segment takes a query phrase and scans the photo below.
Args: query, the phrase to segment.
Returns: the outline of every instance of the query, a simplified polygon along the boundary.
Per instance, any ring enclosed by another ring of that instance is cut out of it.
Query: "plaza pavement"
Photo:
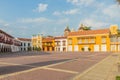
[[[0,80],[114,80],[113,77],[114,79],[113,71],[117,70],[116,65],[113,66],[114,63],[115,65],[118,59],[118,54],[102,53],[101,52],[97,53],[78,53],[76,52],[72,53],[68,52],[64,53],[58,52],[57,53],[53,52],[51,53],[47,52],[37,53],[33,54],[33,52],[29,52],[29,54],[27,53],[19,53],[12,55],[6,56],[2,56],[0,59]]]
[[[116,53],[114,53],[112,54],[106,58],[104,59],[103,60],[92,67],[88,69],[82,73],[78,75],[74,78],[71,80],[116,80],[116,78],[118,71],[118,64],[120,56],[120,54]]]

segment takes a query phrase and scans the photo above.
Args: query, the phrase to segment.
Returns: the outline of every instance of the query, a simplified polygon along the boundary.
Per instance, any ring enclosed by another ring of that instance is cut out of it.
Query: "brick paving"
[[[116,74],[117,73],[113,72],[117,70],[117,68],[116,66],[118,65],[116,65],[118,61],[119,55],[117,54],[112,54],[112,55],[108,57],[102,61],[91,68],[85,71],[74,78],[73,80],[115,80]]]
[[[67,53],[69,52],[63,53],[49,53],[48,51],[46,55],[43,54],[43,52],[39,53],[35,53],[29,52],[31,54],[26,53],[23,55],[19,53],[20,56],[14,56],[18,54],[16,54],[7,56],[4,57],[4,56],[0,58],[0,80],[70,80],[77,75],[84,72],[85,71],[91,67],[98,63],[105,58],[111,54],[107,53],[77,53],[79,52],[73,53]]]

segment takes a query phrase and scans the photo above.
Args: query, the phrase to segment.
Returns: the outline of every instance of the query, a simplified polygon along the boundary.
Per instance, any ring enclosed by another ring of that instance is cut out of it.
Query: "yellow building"
[[[67,46],[65,47],[67,47],[66,51],[85,51],[98,52],[102,51],[100,52],[108,52],[113,51],[111,52],[116,52],[120,51],[120,30],[119,30],[117,25],[111,25],[110,28],[105,29],[91,30],[87,29],[83,24],[79,27],[78,31],[70,31],[70,30],[67,26],[64,31],[64,36],[67,37],[66,42]],[[43,39],[41,35],[36,35],[38,36],[33,36],[32,39],[32,46],[35,48],[40,48],[44,51],[55,51],[58,46],[55,45],[56,41],[57,40],[53,37],[44,37]],[[60,46],[58,47],[62,47],[64,46]]]
[[[111,32],[110,39],[110,43],[111,51],[114,52],[120,52],[120,30],[119,30],[117,25],[112,25],[110,28]]]
[[[102,29],[100,30],[95,30],[83,31],[73,32],[69,33],[68,40],[68,51],[110,51],[110,46],[109,48],[110,44],[109,33],[109,29]]]
[[[117,38],[117,39],[119,39],[119,42],[116,42],[116,38],[115,37],[117,37],[116,35],[118,35],[117,30],[118,28],[117,26],[111,26],[110,29],[99,29],[99,30],[83,30],[83,26],[81,26],[78,31],[72,32],[69,33],[69,35],[68,35],[67,39],[68,39],[68,51],[91,51],[91,52],[99,52],[99,51],[109,52],[109,51],[118,51],[118,47],[120,51],[120,45],[117,44],[120,42],[120,38]],[[117,48],[114,49],[114,46],[116,46]],[[113,40],[114,41],[115,40],[115,42],[110,41]]]
[[[46,37],[48,38],[43,38],[42,43],[42,50],[45,51],[54,51],[55,46],[55,42],[53,37]]]
[[[39,34],[37,35],[32,36],[32,43],[33,49],[39,48],[42,49],[42,35]]]

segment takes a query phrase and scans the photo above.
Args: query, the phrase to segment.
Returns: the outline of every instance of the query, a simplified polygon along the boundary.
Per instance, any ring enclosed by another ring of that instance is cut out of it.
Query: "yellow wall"
[[[33,47],[42,48],[42,36],[38,35],[37,35],[33,37],[32,38],[32,45]]]
[[[102,45],[106,44],[107,48],[107,49],[105,50],[110,51],[110,41],[109,34],[99,34],[97,35],[84,36],[80,37],[82,36],[68,36],[68,43],[70,38],[71,40],[72,38],[72,45],[71,43],[72,47],[72,51],[74,51],[74,45],[78,45],[78,51],[82,51],[82,48],[85,46],[89,46],[87,47],[91,49],[91,52],[95,51],[94,50],[94,45],[99,45],[99,49],[101,52],[101,45]],[[103,43],[102,41],[102,37],[105,37],[106,41],[106,43]],[[78,42],[78,38],[80,38],[82,42],[81,44],[78,44],[79,40]],[[92,40],[95,39],[95,43],[91,43],[90,41]],[[87,38],[87,42],[89,43],[84,43]],[[91,38],[91,36],[93,37],[95,38]],[[70,46],[69,42],[68,45],[69,46]]]

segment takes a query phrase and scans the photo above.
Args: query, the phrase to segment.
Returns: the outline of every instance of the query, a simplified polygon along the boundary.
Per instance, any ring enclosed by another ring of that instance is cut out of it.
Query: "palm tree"
[[[85,26],[84,28],[83,26],[83,30],[91,30],[91,27],[89,27]]]
[[[119,4],[120,4],[120,0],[116,0]]]
[[[117,30],[119,35],[120,35],[120,29]]]

